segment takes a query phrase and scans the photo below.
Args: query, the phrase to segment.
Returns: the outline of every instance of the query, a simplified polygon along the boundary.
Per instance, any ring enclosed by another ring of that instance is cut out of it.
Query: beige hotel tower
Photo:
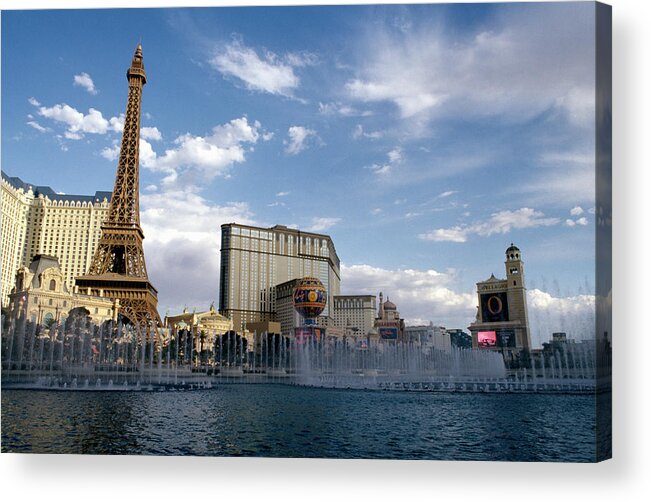
[[[468,327],[472,335],[472,342],[473,348],[481,348],[511,352],[517,352],[531,349],[531,340],[528,319],[524,271],[521,250],[512,243],[505,251],[506,257],[505,263],[506,279],[498,279],[493,275],[485,281],[477,283],[478,308],[476,321]]]
[[[1,275],[2,291],[2,307],[9,305],[9,294],[14,286],[18,269],[29,266],[34,256],[39,255],[56,256],[59,260],[61,270],[67,288],[72,290],[75,277],[84,273],[88,268],[99,241],[101,232],[100,227],[107,217],[112,193],[108,191],[99,191],[92,195],[73,195],[59,194],[48,186],[38,186],[27,183],[16,177],[11,177],[2,172]]]

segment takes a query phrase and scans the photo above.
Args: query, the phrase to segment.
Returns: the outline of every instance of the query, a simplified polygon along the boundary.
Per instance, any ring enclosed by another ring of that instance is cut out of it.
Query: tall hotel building
[[[376,297],[373,295],[343,295],[334,297],[333,309],[334,325],[343,329],[345,334],[355,336],[366,337],[369,331],[373,329],[375,324],[377,308],[376,303]]]
[[[279,225],[269,228],[261,228],[231,223],[222,225],[219,306],[220,312],[233,320],[235,330],[240,331],[246,328],[247,322],[276,321],[276,286],[291,280],[308,276],[318,277],[325,286],[328,296],[327,304],[322,316],[332,317],[333,297],[340,294],[340,262],[331,238],[326,235],[302,231]]]
[[[2,307],[7,306],[9,302],[9,294],[14,286],[17,270],[23,266],[29,266],[33,256],[41,254],[58,257],[67,288],[72,289],[75,277],[84,274],[88,269],[100,237],[100,225],[107,216],[112,192],[99,191],[92,195],[70,195],[58,194],[48,186],[36,186],[23,182],[19,177],[9,177],[2,171],[1,274],[2,288]]]

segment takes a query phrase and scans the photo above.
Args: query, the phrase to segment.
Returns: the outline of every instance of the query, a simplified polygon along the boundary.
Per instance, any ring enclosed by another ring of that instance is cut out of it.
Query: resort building
[[[327,290],[327,304],[322,315],[330,318],[333,298],[340,293],[340,263],[332,239],[326,235],[298,230],[279,225],[269,228],[263,228],[232,223],[222,225],[219,313],[233,320],[234,329],[239,332],[247,329],[247,322],[275,321],[277,314],[277,286],[292,280],[308,276],[318,277]]]
[[[512,244],[506,250],[505,268],[506,272],[506,279],[498,279],[492,273],[490,278],[477,284],[478,306],[476,320],[467,328],[471,331],[473,348],[483,348],[508,352],[518,352],[531,349],[531,342],[528,319],[524,270],[524,264],[522,260],[522,254],[518,247]]]
[[[383,299],[383,295],[380,291],[379,298],[379,306],[378,313],[374,326],[377,331],[378,340],[388,342],[404,341],[404,330],[405,326],[404,319],[401,319],[396,305],[387,298],[386,303]]]
[[[8,176],[2,171],[2,219],[1,260],[2,306],[6,307],[9,302],[9,294],[15,284],[16,273],[19,268],[29,266],[34,256],[44,254],[57,257],[66,287],[71,291],[74,285],[74,278],[85,273],[89,266],[100,237],[100,226],[107,216],[112,192],[97,191],[94,195],[70,195],[58,194],[48,186],[36,186],[23,182],[20,178]]]
[[[377,307],[376,297],[373,295],[341,295],[333,297],[333,314],[334,326],[341,329],[347,337],[366,337],[373,328],[375,323],[375,318]]]
[[[164,319],[164,326],[171,329],[172,337],[176,337],[177,333],[184,331],[190,332],[195,345],[194,349],[199,352],[214,345],[216,337],[233,330],[233,325],[231,320],[221,315],[215,309],[213,304],[207,311],[195,312],[197,311],[189,312],[186,307],[181,314],[173,315],[166,315]]]
[[[119,302],[108,298],[80,294],[72,292],[67,286],[63,272],[56,257],[44,255],[37,255],[28,267],[21,267],[16,274],[15,287],[9,295],[9,306],[10,318],[15,319],[23,316],[29,321],[49,327],[52,323],[63,323],[73,314],[83,321],[88,320],[96,324],[111,320],[117,320]]]

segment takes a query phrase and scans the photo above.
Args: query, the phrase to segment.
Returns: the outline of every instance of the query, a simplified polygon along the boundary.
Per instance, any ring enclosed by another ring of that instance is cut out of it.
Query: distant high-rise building
[[[506,250],[506,279],[499,279],[492,275],[488,280],[477,283],[478,307],[476,321],[469,326],[472,336],[472,342],[473,348],[483,348],[507,351],[531,350],[531,345],[528,318],[524,272],[521,250],[512,244]]]
[[[240,331],[245,330],[248,322],[271,321],[276,320],[276,286],[291,280],[308,276],[318,277],[327,290],[328,300],[322,316],[330,318],[334,295],[340,295],[340,263],[332,240],[328,235],[306,232],[280,225],[269,228],[262,228],[232,223],[222,225],[219,307],[220,312],[233,320],[235,330]]]
[[[340,295],[333,298],[333,311],[334,326],[343,329],[346,336],[353,336],[366,337],[374,327],[376,311],[376,297],[373,295]]]
[[[1,260],[2,305],[7,306],[9,302],[9,294],[14,286],[16,274],[19,268],[29,266],[34,256],[43,254],[57,257],[68,289],[72,290],[75,277],[85,272],[89,266],[100,239],[100,227],[107,217],[112,193],[108,191],[99,191],[92,195],[69,195],[56,193],[50,186],[37,186],[23,181],[17,177],[11,177],[2,172],[2,219]]]
[[[446,352],[450,352],[452,347],[450,335],[444,327],[440,326],[436,326],[431,323],[428,325],[410,326],[404,327],[404,337],[407,342],[416,343],[423,349],[432,349]]]

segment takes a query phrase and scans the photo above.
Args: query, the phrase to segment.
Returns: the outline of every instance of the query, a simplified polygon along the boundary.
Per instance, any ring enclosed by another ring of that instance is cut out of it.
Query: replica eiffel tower
[[[139,200],[139,150],[141,95],[146,80],[141,45],[138,44],[130,67],[127,71],[129,86],[128,98],[119,158],[114,188],[110,204],[109,215],[101,227],[101,238],[87,274],[76,278],[76,283],[82,293],[107,297],[118,301],[118,312],[128,319],[140,329],[162,325],[157,310],[157,291],[148,279],[143,248],[144,234],[140,225]]]

